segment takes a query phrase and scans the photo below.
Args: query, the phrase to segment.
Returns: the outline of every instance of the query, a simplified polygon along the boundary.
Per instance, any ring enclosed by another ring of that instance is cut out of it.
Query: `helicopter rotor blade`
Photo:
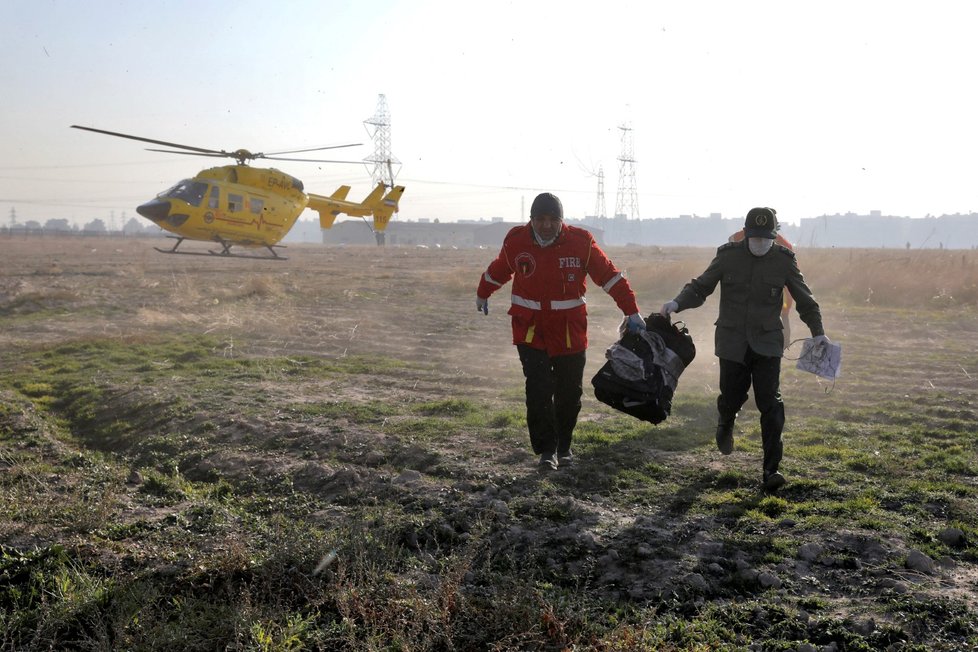
[[[177,154],[182,155],[199,156],[212,157],[225,158],[229,156],[229,154],[218,152],[211,153],[182,151],[176,150],[169,150],[150,148],[146,148],[146,151]]]
[[[279,157],[278,155],[296,153],[327,150],[358,146],[363,143],[358,143],[276,152],[267,155],[262,153],[253,154],[245,150],[228,151],[203,148],[153,139],[100,129],[76,125],[70,125],[73,128],[174,148],[181,151],[145,148],[149,151],[178,154],[214,157],[226,157],[238,159],[239,163],[249,160],[261,159],[306,162],[335,163],[360,163],[352,161],[288,158]]]
[[[71,128],[75,128],[108,135],[139,141],[176,148],[209,155],[225,155],[219,150],[209,149],[179,144],[158,140],[99,129],[71,124]]]
[[[315,159],[293,158],[272,156],[268,156],[261,154],[256,154],[253,158],[259,159],[287,161],[310,162],[339,163],[345,163],[358,164],[361,162],[355,161],[325,160]],[[184,155],[212,157],[222,158],[232,156],[232,153],[205,153],[187,152],[175,150],[168,150],[152,148],[147,148],[147,151]]]
[[[290,158],[286,157],[267,156],[262,155],[255,158],[260,158],[268,160],[286,161],[307,162],[330,163],[356,164],[358,165],[362,164],[362,161],[325,160],[319,159]]]
[[[290,154],[306,152],[326,150],[350,147],[359,146],[363,143],[354,143],[350,144],[338,145],[312,148],[276,152],[272,152],[262,156],[262,157],[275,156],[286,154]]]

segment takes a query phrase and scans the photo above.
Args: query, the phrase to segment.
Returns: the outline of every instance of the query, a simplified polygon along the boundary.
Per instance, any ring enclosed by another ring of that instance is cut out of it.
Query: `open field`
[[[506,315],[508,288],[491,299],[488,318],[474,309],[474,288],[495,251],[291,246],[284,262],[164,256],[143,239],[0,238],[0,649],[169,650],[513,650],[975,650],[978,641],[978,251],[799,250],[800,265],[821,304],[828,336],[843,345],[843,376],[833,385],[785,365],[781,383],[787,410],[783,491],[770,497],[760,493],[760,436],[752,401],[737,424],[735,454],[723,458],[713,444],[717,366],[711,350],[717,297],[698,310],[681,314],[696,339],[699,355],[681,379],[671,418],[657,427],[630,419],[596,402],[588,385],[575,443],[575,466],[540,475],[524,429],[522,378]],[[713,252],[702,249],[609,248],[609,256],[628,273],[644,312],[653,312],[707,265]],[[591,287],[588,380],[599,367],[621,319],[609,297]],[[795,315],[793,338],[807,336]]]

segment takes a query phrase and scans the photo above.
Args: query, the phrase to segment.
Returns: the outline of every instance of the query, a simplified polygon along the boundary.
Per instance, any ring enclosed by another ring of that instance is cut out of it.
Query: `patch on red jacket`
[[[515,259],[515,266],[524,277],[529,277],[533,275],[536,267],[536,262],[532,255],[528,252],[521,252]]]

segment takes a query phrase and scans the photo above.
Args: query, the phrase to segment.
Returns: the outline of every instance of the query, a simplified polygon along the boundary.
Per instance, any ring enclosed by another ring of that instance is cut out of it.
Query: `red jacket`
[[[530,224],[512,228],[505,238],[498,256],[489,266],[481,279],[477,292],[479,297],[487,298],[512,278],[512,304],[508,312],[512,316],[513,342],[545,350],[550,356],[580,352],[587,348],[586,275],[610,294],[625,315],[639,312],[634,294],[628,282],[598,246],[590,232],[578,227],[563,225],[556,240],[545,248],[536,243]]]

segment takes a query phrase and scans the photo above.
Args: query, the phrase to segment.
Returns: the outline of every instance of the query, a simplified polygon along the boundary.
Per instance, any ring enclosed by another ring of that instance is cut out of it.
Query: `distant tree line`
[[[5,235],[84,235],[88,236],[107,235],[132,236],[153,236],[163,234],[162,230],[154,224],[132,217],[125,223],[121,229],[110,229],[102,218],[96,218],[81,226],[72,223],[67,219],[48,219],[43,225],[39,222],[34,220],[27,220],[22,223],[16,223],[0,227],[0,234]]]

